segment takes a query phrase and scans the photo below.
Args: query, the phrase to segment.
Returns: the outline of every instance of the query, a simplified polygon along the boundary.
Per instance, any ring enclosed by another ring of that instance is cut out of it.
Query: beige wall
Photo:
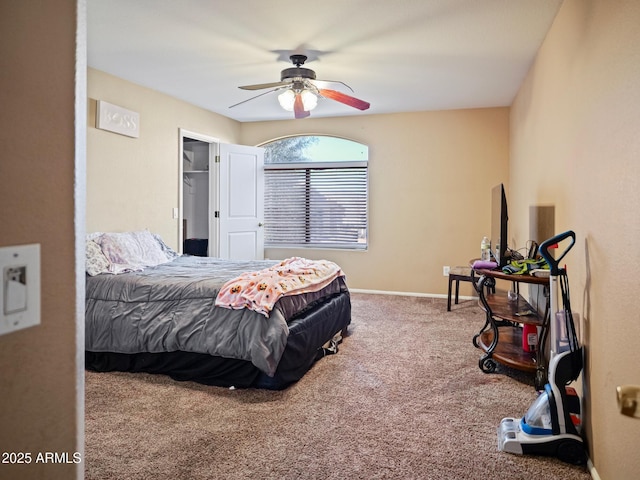
[[[239,139],[240,123],[160,93],[93,69],[88,70],[88,94],[89,98],[87,160],[87,231],[121,231],[147,229],[162,236],[172,248],[178,248],[178,220],[172,218],[172,209],[178,207],[179,171],[179,128],[214,137],[225,143],[237,143]],[[95,128],[96,100],[102,100],[140,113],[140,138],[132,138]]]
[[[490,191],[493,186],[508,179],[508,133],[509,111],[505,108],[496,108],[381,115],[360,115],[338,118],[323,118],[274,122],[243,123],[241,142],[253,146],[284,135],[316,133],[347,137],[369,146],[369,249],[365,252],[311,249],[267,249],[266,255],[272,259],[298,255],[313,258],[325,258],[338,262],[346,273],[349,287],[359,289],[438,294],[446,293],[447,279],[442,276],[442,266],[466,265],[471,258],[479,256],[480,242],[484,235],[490,235]]]
[[[70,479],[82,472],[82,465],[35,463],[37,454],[47,452],[82,452],[82,424],[77,421],[83,409],[76,391],[77,364],[76,359],[76,299],[83,295],[76,290],[74,218],[74,171],[75,163],[74,130],[74,79],[76,44],[76,0],[57,0],[48,2],[2,2],[0,9],[0,56],[2,67],[0,86],[2,160],[0,164],[0,246],[38,243],[41,247],[41,325],[0,336],[0,452],[29,452],[33,457],[30,465],[0,465],[0,477],[8,479]]]
[[[566,258],[571,286],[573,310],[581,313],[587,357],[585,389],[586,423],[592,461],[602,479],[636,479],[640,470],[640,421],[619,415],[616,403],[616,385],[640,383],[640,326],[635,276],[640,260],[638,244],[640,237],[640,70],[640,1],[566,0],[563,5],[512,107],[511,144],[510,209],[525,212],[529,204],[546,203],[556,205],[556,231],[575,230],[578,242]],[[514,218],[512,232],[520,242],[526,239],[528,230],[527,218]]]

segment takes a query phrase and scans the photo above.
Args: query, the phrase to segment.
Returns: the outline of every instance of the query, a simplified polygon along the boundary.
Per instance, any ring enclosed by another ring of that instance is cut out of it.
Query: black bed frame
[[[256,367],[249,361],[212,356],[207,354],[177,351],[173,352],[128,354],[105,352],[85,352],[85,369],[101,372],[115,371],[165,374],[178,381],[193,381],[208,385],[242,388],[261,388],[273,390],[280,390],[299,380],[325,352],[322,347],[338,333],[346,334],[347,328],[351,321],[351,307],[349,291],[343,291],[318,302],[289,321],[289,334],[286,347],[274,376],[270,377]]]

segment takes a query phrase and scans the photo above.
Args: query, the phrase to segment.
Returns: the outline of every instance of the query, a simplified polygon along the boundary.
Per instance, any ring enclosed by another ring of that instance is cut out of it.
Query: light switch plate
[[[31,244],[8,247],[0,247],[0,335],[40,324],[40,296],[41,292],[40,281],[40,244]]]

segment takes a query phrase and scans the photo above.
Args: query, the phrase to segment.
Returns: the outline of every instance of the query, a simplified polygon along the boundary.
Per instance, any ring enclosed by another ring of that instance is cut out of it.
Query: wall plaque
[[[97,128],[132,137],[139,138],[139,114],[121,107],[111,104],[107,102],[98,100],[97,102],[96,123]]]

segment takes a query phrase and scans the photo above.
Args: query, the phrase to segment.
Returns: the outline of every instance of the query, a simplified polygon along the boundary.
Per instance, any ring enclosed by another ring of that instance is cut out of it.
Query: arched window
[[[262,145],[265,149],[265,247],[314,247],[356,249],[367,249],[368,174],[367,170],[368,146],[350,140],[330,136],[312,135],[286,137]]]

